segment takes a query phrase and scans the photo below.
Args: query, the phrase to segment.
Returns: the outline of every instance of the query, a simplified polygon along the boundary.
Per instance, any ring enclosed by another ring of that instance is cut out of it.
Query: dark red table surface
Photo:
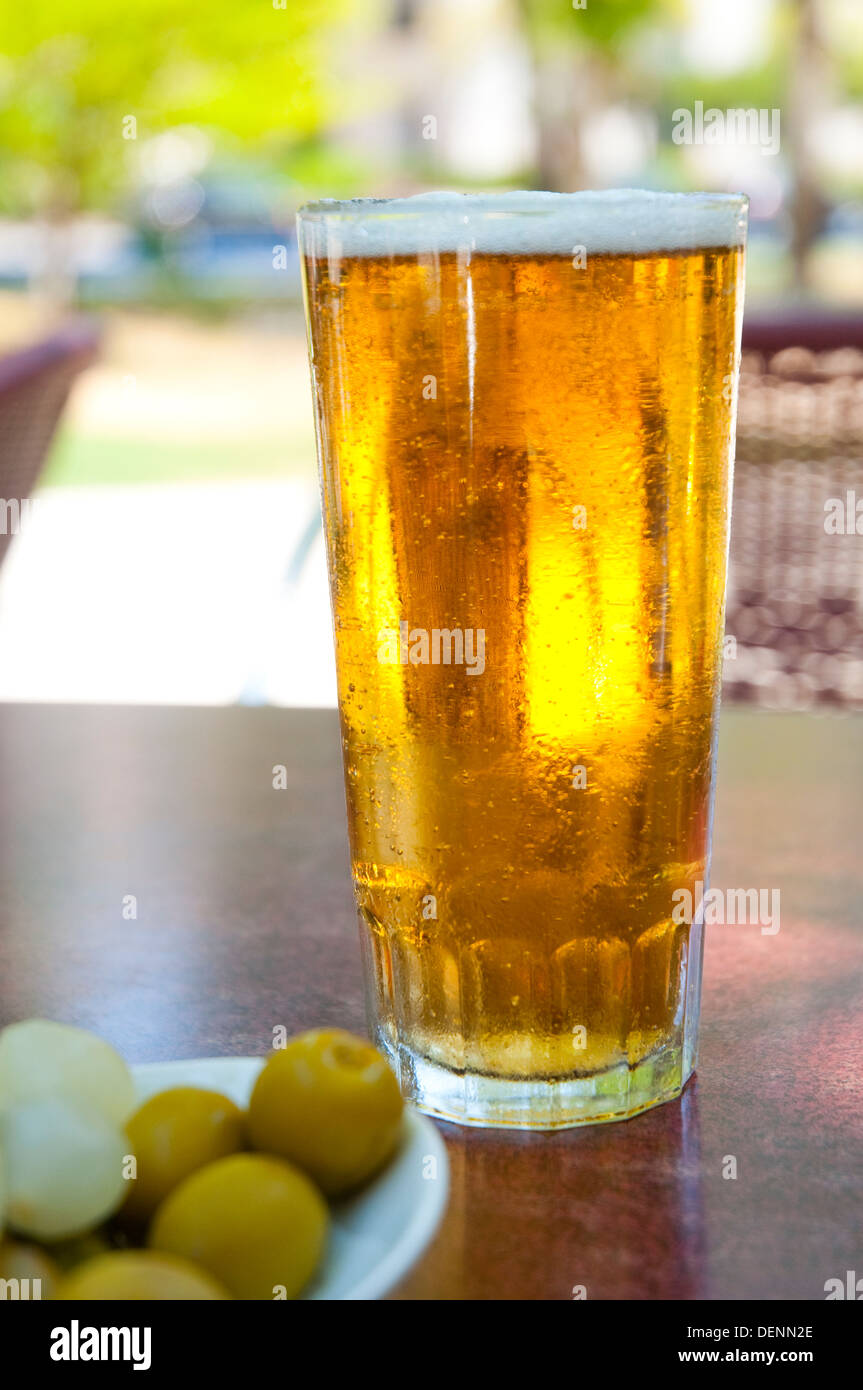
[[[570,1299],[577,1284],[593,1299],[823,1299],[826,1279],[863,1269],[863,911],[863,721],[851,718],[730,712],[723,714],[713,884],[781,889],[781,928],[775,937],[749,926],[708,929],[700,1070],[682,1099],[622,1124],[543,1135],[443,1128],[451,1160],[452,1198],[439,1236],[399,1291],[403,1297],[442,1299]],[[0,706],[0,1023],[39,1014],[97,1029],[134,1061],[267,1052],[277,1025],[293,1030],[328,1023],[363,1030],[359,953],[349,876],[337,722],[332,711]],[[287,767],[287,790],[272,788],[276,764]],[[137,899],[137,918],[123,917],[127,894]],[[729,1155],[736,1159],[737,1179],[723,1177]]]

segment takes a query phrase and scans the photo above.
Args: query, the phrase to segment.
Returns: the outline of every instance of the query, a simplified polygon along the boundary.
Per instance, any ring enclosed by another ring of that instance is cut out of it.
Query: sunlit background
[[[0,499],[19,499],[21,517],[0,569],[0,700],[327,705],[336,701],[293,213],[307,197],[404,194],[434,188],[635,186],[745,190],[753,211],[746,305],[766,323],[792,313],[863,314],[863,4],[858,0],[588,0],[583,8],[569,0],[218,0],[133,0],[119,9],[105,0],[45,1],[0,11]],[[764,574],[757,526],[745,552],[752,571],[740,593],[741,643],[769,652],[797,642],[793,667],[769,655],[736,668],[733,688],[762,687],[776,704],[817,703],[824,653],[837,663],[832,684],[852,702],[863,701],[863,657],[852,620],[860,565],[842,589],[828,576],[825,614],[848,622],[829,649],[807,643],[803,599],[787,575]],[[849,420],[843,466],[813,474],[806,432],[780,451],[827,489],[856,476],[847,461],[859,455],[861,361],[852,354],[826,374],[811,355],[800,361],[781,416],[807,411],[812,387],[845,382]],[[751,107],[779,115],[779,150],[741,142],[677,144],[674,112]],[[780,386],[749,393],[740,426],[757,442],[771,423],[766,401],[784,399]],[[50,447],[60,361],[75,383]],[[818,488],[806,504],[821,531]],[[14,491],[26,454],[27,493]]]

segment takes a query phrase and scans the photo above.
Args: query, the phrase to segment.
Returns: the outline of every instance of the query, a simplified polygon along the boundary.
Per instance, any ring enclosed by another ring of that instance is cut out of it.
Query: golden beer
[[[708,880],[742,287],[745,199],[618,193],[423,199],[312,205],[300,220],[336,650],[351,850],[373,1029],[398,1069],[405,1093],[425,1108],[463,1122],[548,1127],[623,1117],[678,1094],[694,1066],[701,965],[701,925],[674,920],[673,892]]]

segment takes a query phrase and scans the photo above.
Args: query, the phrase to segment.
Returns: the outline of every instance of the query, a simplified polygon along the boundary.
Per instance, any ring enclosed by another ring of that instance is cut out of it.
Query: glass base
[[[406,1098],[424,1112],[444,1120],[467,1126],[548,1130],[620,1121],[678,1097],[692,1074],[692,1066],[685,1070],[683,1048],[672,1044],[631,1067],[624,1063],[587,1077],[551,1079],[516,1079],[456,1072],[402,1047],[394,1050],[390,1041],[381,1031],[376,1043],[390,1058]]]

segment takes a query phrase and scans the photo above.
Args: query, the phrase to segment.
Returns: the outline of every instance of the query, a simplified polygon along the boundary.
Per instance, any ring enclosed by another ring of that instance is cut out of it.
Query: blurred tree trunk
[[[77,296],[77,278],[72,262],[71,248],[73,233],[73,224],[70,218],[53,216],[40,222],[35,229],[39,247],[36,267],[30,279],[29,288],[40,304],[43,315],[50,319],[60,318],[73,307]]]
[[[43,203],[34,228],[36,243],[36,264],[28,285],[39,307],[40,317],[48,328],[68,313],[77,298],[77,276],[73,261],[74,220],[78,207],[78,182],[73,172],[67,168],[55,177]]]
[[[589,83],[582,64],[565,48],[552,55],[541,56],[534,45],[533,51],[534,85],[534,103],[538,142],[538,175],[542,188],[551,191],[574,191],[586,185],[586,173],[582,152],[581,134],[583,121],[590,102]]]
[[[832,85],[829,60],[819,32],[820,0],[796,0],[796,28],[790,70],[788,101],[788,152],[792,178],[792,190],[790,204],[792,262],[796,287],[804,291],[811,289],[811,252],[827,211],[827,204],[821,192],[815,156],[810,143],[811,126],[827,107]]]
[[[518,0],[521,26],[529,48],[534,75],[534,108],[539,142],[538,173],[544,187],[553,191],[574,191],[593,183],[597,177],[585,155],[584,142],[588,119],[615,102],[633,97],[628,69],[621,55],[621,44],[650,15],[662,8],[665,0],[616,0],[612,11],[602,8],[603,0],[590,0],[575,10],[571,0]]]
[[[577,52],[565,45],[551,52],[532,42],[531,47],[534,75],[534,105],[538,138],[538,173],[542,188],[552,191],[576,191],[589,185],[591,181],[584,155],[584,130],[588,117],[603,109],[613,98],[613,78],[602,56],[596,53]]]

